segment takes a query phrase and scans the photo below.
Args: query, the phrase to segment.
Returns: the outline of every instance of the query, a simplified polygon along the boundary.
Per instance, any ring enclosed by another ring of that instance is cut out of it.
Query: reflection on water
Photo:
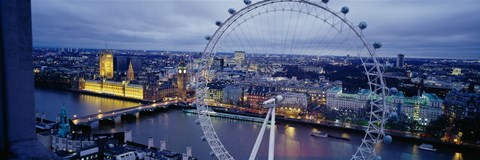
[[[48,119],[54,120],[61,109],[63,105],[66,107],[67,111],[72,118],[75,114],[78,117],[84,116],[96,113],[100,110],[104,112],[123,108],[135,106],[139,105],[139,102],[134,102],[111,98],[102,97],[59,90],[46,89],[42,88],[35,88],[35,103],[36,111],[45,113]]]
[[[122,109],[122,108],[134,106],[141,105],[141,103],[132,102],[128,101],[110,98],[107,98],[90,95],[81,95],[79,96],[81,104],[82,103],[85,103],[86,105],[95,109],[99,109],[105,112],[106,111],[108,111]]]
[[[208,155],[211,150],[206,142],[201,141],[202,129],[193,122],[199,117],[192,114],[186,114],[179,110],[172,110],[148,116],[137,117],[135,121],[124,122],[117,118],[115,127],[97,127],[98,123],[93,124],[93,131],[97,133],[114,132],[132,130],[133,141],[146,144],[148,137],[154,137],[154,146],[159,146],[161,140],[166,140],[168,150],[184,153],[187,146],[193,147],[193,155],[203,160],[214,159]],[[345,132],[344,130],[319,127],[309,125],[289,124],[282,123],[276,126],[275,160],[307,159],[348,160],[359,145],[363,134]],[[36,89],[35,94],[36,109],[45,112],[49,118],[54,118],[60,110],[62,103],[65,104],[70,115],[75,114],[79,116],[95,113],[100,109],[104,111],[139,105],[139,103],[79,94],[70,92],[55,90]],[[212,122],[223,144],[236,159],[247,159],[250,153],[261,126],[261,123],[241,121],[221,118],[212,118]],[[391,144],[380,144],[377,148],[377,152],[383,159],[394,160],[445,160],[479,159],[480,152],[455,152],[453,148],[441,148],[436,152],[418,150],[415,142],[395,139]],[[266,159],[268,152],[269,129],[267,129],[258,153],[259,159]],[[328,138],[321,138],[310,136],[311,132],[318,130],[329,134],[350,137],[350,141]]]
[[[456,152],[454,156],[454,159],[457,160],[463,160],[463,157],[461,153]]]

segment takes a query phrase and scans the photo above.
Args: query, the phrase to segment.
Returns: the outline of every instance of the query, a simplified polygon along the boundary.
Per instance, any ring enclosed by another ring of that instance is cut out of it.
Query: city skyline
[[[128,49],[141,49],[192,51],[202,51],[207,42],[203,39],[205,35],[213,34],[216,28],[215,20],[223,21],[229,16],[226,10],[230,8],[239,9],[243,7],[242,1],[200,1],[187,0],[183,1],[142,1],[138,2],[126,1],[70,1],[66,2],[50,1],[32,1],[33,46],[38,47],[104,48],[104,42],[108,40],[109,48]],[[378,1],[372,0],[359,2],[353,1],[343,1],[335,3],[329,3],[328,7],[339,10],[344,5],[349,6],[351,11],[347,16],[354,24],[365,20],[369,25],[365,32],[366,37],[370,42],[379,41],[385,46],[376,53],[380,56],[393,57],[400,53],[407,57],[466,58],[479,58],[478,39],[479,33],[475,27],[478,18],[474,16],[477,12],[478,5],[468,0],[457,2],[444,1],[436,2],[431,1],[418,3],[404,2]],[[451,5],[459,5],[463,7],[452,8]],[[363,19],[359,17],[369,17]]]

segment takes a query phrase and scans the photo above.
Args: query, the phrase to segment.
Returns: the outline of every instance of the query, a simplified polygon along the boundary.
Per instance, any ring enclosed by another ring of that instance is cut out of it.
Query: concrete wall
[[[6,125],[8,140],[9,143],[35,139],[34,114],[34,91],[32,61],[32,49],[31,8],[29,0],[1,0],[1,7],[2,34],[3,58],[2,60],[4,76],[4,88],[1,88],[5,94],[3,97],[3,106],[7,120]]]

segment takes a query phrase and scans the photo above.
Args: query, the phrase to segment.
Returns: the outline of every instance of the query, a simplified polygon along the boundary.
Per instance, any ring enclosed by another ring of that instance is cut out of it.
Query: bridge
[[[121,116],[130,115],[134,115],[137,113],[144,111],[153,111],[156,109],[165,109],[169,107],[170,106],[175,105],[186,106],[187,103],[183,102],[180,102],[176,100],[170,100],[172,101],[168,101],[155,103],[144,105],[137,106],[115,110],[104,112],[99,112],[99,113],[81,117],[75,117],[71,119],[74,124],[76,125],[80,125],[89,124],[95,121],[106,120],[113,120],[118,117]]]

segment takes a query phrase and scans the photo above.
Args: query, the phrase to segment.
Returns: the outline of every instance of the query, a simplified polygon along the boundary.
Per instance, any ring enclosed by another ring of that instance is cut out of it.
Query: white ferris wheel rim
[[[389,113],[387,107],[385,100],[387,89],[383,75],[382,67],[377,60],[374,46],[366,40],[360,28],[354,25],[340,12],[336,12],[329,8],[323,3],[312,2],[309,0],[271,0],[267,1],[261,1],[247,5],[239,11],[234,13],[222,24],[218,28],[215,32],[212,37],[208,37],[208,42],[202,54],[202,58],[195,76],[197,78],[196,85],[196,98],[195,102],[199,118],[198,121],[202,128],[204,135],[202,138],[207,141],[212,150],[210,154],[214,154],[217,158],[222,160],[227,159],[234,159],[222,143],[216,133],[208,113],[208,104],[205,100],[206,91],[208,90],[206,77],[208,74],[209,67],[208,62],[214,58],[214,51],[217,43],[233,23],[247,13],[256,9],[273,4],[286,2],[297,3],[302,3],[318,9],[323,10],[325,14],[330,14],[346,27],[345,29],[349,29],[354,32],[368,52],[369,56],[365,57],[359,56],[362,62],[371,92],[369,96],[376,96],[380,98],[370,101],[370,108],[368,125],[361,143],[356,152],[353,154],[351,159],[372,159],[376,156],[375,149],[376,144],[382,141],[384,136],[384,125]],[[329,24],[338,31],[340,31],[331,24]],[[313,15],[306,12],[306,14]]]

